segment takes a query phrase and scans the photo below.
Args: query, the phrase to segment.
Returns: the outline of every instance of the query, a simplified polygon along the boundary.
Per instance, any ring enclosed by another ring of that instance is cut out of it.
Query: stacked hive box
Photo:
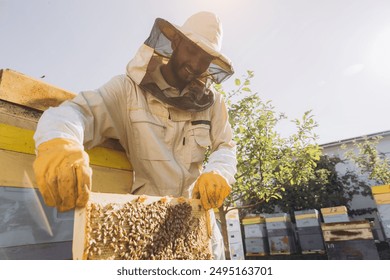
[[[348,222],[349,220],[347,209],[345,206],[339,206],[335,207],[321,208],[322,218],[323,216],[324,223],[344,222]]]
[[[372,187],[372,193],[377,206],[379,216],[383,231],[386,239],[390,241],[390,185],[383,185],[379,186],[376,186]]]
[[[282,254],[287,255],[291,254],[296,253],[295,236],[294,230],[289,215],[285,213],[277,213],[275,214],[269,214],[265,216],[266,221],[267,235],[271,255],[275,255]]]
[[[369,221],[352,221],[350,222],[328,223],[323,223],[321,226],[326,247],[328,259],[333,260],[345,260],[349,259],[372,260],[378,260],[379,258],[378,252],[375,243]]]
[[[230,256],[231,260],[243,260],[245,259],[243,242],[242,239],[241,226],[239,217],[239,213],[237,209],[236,209],[229,211],[226,215],[227,228],[229,248],[230,250]]]
[[[0,259],[72,259],[73,211],[58,213],[55,208],[45,206],[36,185],[32,165],[35,155],[35,147],[33,136],[39,118],[44,110],[51,106],[57,106],[62,102],[75,96],[74,94],[11,70],[0,70],[0,210],[0,246],[1,250]],[[127,193],[131,190],[132,178],[131,167],[123,150],[117,142],[110,141],[101,146],[88,151],[93,172],[93,191]]]
[[[325,253],[324,243],[321,229],[320,224],[320,220],[318,210],[314,209],[308,209],[310,210],[295,211],[294,214],[296,222],[298,236],[299,242],[301,248],[302,254],[321,253],[319,254]]]
[[[269,254],[269,249],[265,219],[263,216],[253,216],[251,217],[247,217],[242,220],[242,223],[244,227],[245,245],[246,252],[246,256],[264,256]]]

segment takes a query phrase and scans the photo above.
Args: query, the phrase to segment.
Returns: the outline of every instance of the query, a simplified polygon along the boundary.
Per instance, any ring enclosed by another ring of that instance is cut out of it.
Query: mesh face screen
[[[148,46],[154,49],[157,54],[163,57],[170,58],[173,52],[172,48],[172,44],[170,40],[162,33],[157,23],[155,23],[149,36],[144,43]],[[218,59],[215,58],[211,63],[207,71],[203,76],[203,78],[207,78],[218,84],[229,78],[233,73],[226,72],[218,63]],[[194,44],[191,40],[187,39],[186,40]]]

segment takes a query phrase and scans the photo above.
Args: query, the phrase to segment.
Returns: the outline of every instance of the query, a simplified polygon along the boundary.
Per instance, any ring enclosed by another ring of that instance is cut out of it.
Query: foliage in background
[[[360,170],[361,174],[367,174],[369,179],[375,181],[379,184],[390,184],[390,160],[385,154],[380,152],[377,148],[379,143],[382,138],[381,136],[375,136],[377,137],[367,138],[367,137],[361,142],[354,141],[352,148],[346,151],[345,156],[348,160],[349,159],[357,165]],[[354,152],[356,148],[357,152]],[[343,148],[347,149],[345,146]]]
[[[303,185],[317,176],[315,170],[321,154],[321,148],[315,143],[317,136],[313,131],[317,125],[310,111],[304,113],[301,119],[292,120],[297,132],[288,137],[283,137],[277,132],[276,128],[279,122],[286,119],[286,115],[277,113],[270,101],[264,101],[254,92],[250,88],[250,82],[254,74],[249,70],[243,80],[235,79],[237,89],[225,94],[221,87],[216,88],[225,95],[229,108],[229,115],[237,147],[237,155],[238,163],[237,168],[236,183],[233,187],[232,193],[227,201],[226,206],[241,205],[240,208],[253,208],[262,203],[281,198],[286,186],[295,185]]]
[[[342,205],[347,206],[348,213],[352,214],[355,212],[351,208],[351,202],[354,196],[360,194],[364,196],[371,195],[370,187],[366,182],[361,180],[358,174],[352,171],[347,171],[344,175],[336,171],[336,165],[341,164],[346,164],[338,157],[331,157],[323,155],[317,165],[315,173],[315,177],[310,180],[307,184],[300,186],[295,185],[287,187],[281,199],[277,200],[273,200],[266,204],[260,205],[257,209],[257,213],[272,213],[277,209],[282,212],[291,213],[294,211],[309,209],[318,209]],[[361,214],[372,212],[372,209],[365,209]]]
[[[350,207],[350,203],[354,195],[360,194],[364,196],[371,195],[370,187],[364,182],[360,180],[358,174],[348,170],[343,176],[336,171],[336,165],[344,163],[338,157],[331,158],[322,155],[321,147],[316,143],[317,135],[313,132],[317,125],[310,111],[305,112],[301,118],[292,121],[297,131],[288,137],[282,137],[277,130],[278,123],[288,118],[282,113],[277,113],[271,102],[262,100],[259,95],[250,88],[251,80],[254,76],[253,71],[247,71],[247,75],[242,79],[235,79],[236,89],[226,93],[220,85],[216,85],[215,89],[224,95],[229,108],[229,116],[237,146],[237,167],[236,182],[232,187],[232,192],[223,206],[219,208],[219,217],[221,222],[227,258],[229,251],[226,223],[226,213],[234,209],[239,209],[242,214],[257,212],[262,213],[272,213],[277,209],[284,212],[307,209],[316,209],[341,205],[346,205],[351,215],[369,213],[376,209],[358,209],[364,212],[355,213]],[[375,150],[377,142],[355,143],[359,150],[358,155],[349,154],[350,158],[361,168],[362,172],[368,172],[371,178],[383,183],[390,183],[390,175],[389,160]]]
[[[317,125],[310,111],[305,112],[301,119],[292,120],[297,132],[288,137],[282,137],[277,131],[277,124],[288,118],[283,114],[277,113],[270,101],[263,101],[257,93],[251,90],[250,83],[254,75],[252,71],[248,71],[243,80],[237,78],[235,81],[236,89],[230,92],[225,92],[219,84],[215,89],[224,95],[229,108],[229,116],[233,131],[235,141],[237,145],[237,157],[238,163],[237,167],[236,182],[232,187],[232,192],[223,206],[219,208],[219,217],[221,222],[227,259],[229,255],[229,250],[226,223],[226,213],[232,209],[251,210],[262,204],[281,198],[286,186],[297,185],[305,185],[311,180],[319,176],[316,172],[317,163],[321,155],[321,149],[316,142],[317,136],[313,131]]]

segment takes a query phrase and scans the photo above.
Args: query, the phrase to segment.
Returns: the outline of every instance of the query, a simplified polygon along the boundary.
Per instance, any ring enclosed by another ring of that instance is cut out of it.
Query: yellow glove
[[[60,211],[66,211],[75,208],[76,206],[81,207],[85,206],[89,198],[91,183],[92,170],[89,166],[89,157],[81,145],[71,140],[58,138],[47,141],[38,146],[37,152],[37,156],[33,164],[35,174],[37,183],[45,202],[48,206],[55,207]]]
[[[197,180],[194,187],[192,195],[193,198],[200,198],[202,205],[206,211],[212,208],[219,208],[223,203],[226,197],[230,194],[231,190],[230,186],[224,177],[215,172],[209,172],[201,175]]]

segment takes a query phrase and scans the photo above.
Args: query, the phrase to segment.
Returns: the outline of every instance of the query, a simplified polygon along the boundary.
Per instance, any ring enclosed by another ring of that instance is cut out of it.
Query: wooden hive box
[[[374,200],[378,206],[381,205],[389,205],[390,203],[390,185],[381,185],[379,186],[374,186],[371,188]],[[390,217],[390,212],[389,214],[389,219]]]
[[[22,180],[24,172],[27,173],[32,182],[33,186],[36,186],[32,168],[32,164],[35,158],[35,145],[33,137],[38,121],[43,111],[52,106],[57,106],[63,102],[74,97],[75,94],[64,90],[9,69],[0,70],[0,165],[6,167],[0,169],[0,186],[20,187],[24,186]],[[120,145],[117,140],[111,139],[100,146],[86,151],[89,155],[91,167],[93,170],[93,191],[120,193],[129,193],[131,189],[133,173],[132,168],[123,149]],[[110,189],[105,188],[110,185]]]
[[[318,210],[314,209],[306,209],[308,210],[294,211],[294,214],[297,228],[312,227],[316,227],[316,226],[320,227],[320,219],[319,215]]]
[[[375,200],[377,207],[383,232],[387,240],[390,240],[390,184],[386,184],[388,185],[384,185],[374,186],[371,188],[374,200]]]
[[[298,228],[297,232],[298,236],[298,240],[302,254],[323,254],[325,253],[324,242],[321,229],[318,225],[318,227],[304,227]]]
[[[254,217],[247,217],[242,220],[242,222],[244,229],[244,234],[245,238],[255,238],[260,237],[262,238],[267,237],[267,230],[265,220],[265,218],[261,216],[256,216]]]
[[[94,260],[98,259],[111,260],[157,260],[190,259],[195,260],[212,258],[209,232],[211,224],[208,212],[204,211],[199,200],[195,199],[143,196],[116,194],[92,193],[86,208],[76,209],[75,214],[75,227],[73,241],[73,259]]]
[[[266,222],[264,217],[260,215],[254,216],[249,216],[242,219],[242,223],[244,228],[245,245],[246,251],[246,256],[262,256],[269,255],[269,248],[267,236]]]
[[[325,252],[324,243],[321,230],[320,223],[320,219],[318,210],[314,209],[305,209],[307,210],[294,211],[295,221],[296,221],[298,240],[302,254],[324,254]]]
[[[367,221],[352,221],[350,222],[324,223],[321,226],[323,234],[324,240],[326,242],[341,241],[352,240],[356,240],[373,239],[373,236],[370,223]]]
[[[0,204],[2,209],[0,213],[0,249],[5,257],[11,259],[68,259],[72,257],[73,215],[73,211],[59,213],[55,208],[45,206],[38,190],[32,166],[35,158],[35,145],[33,137],[38,121],[44,110],[51,106],[57,106],[66,100],[73,98],[75,94],[46,83],[10,69],[2,69],[0,74]],[[98,192],[130,193],[133,175],[132,168],[123,149],[116,140],[110,140],[100,146],[87,151],[93,172],[92,181],[92,190]],[[10,215],[13,219],[6,219]]]
[[[357,259],[366,260],[378,260],[379,258],[378,252],[373,237],[373,235],[369,221],[349,221],[351,222],[329,223],[323,223],[321,226],[325,243],[328,259],[331,260]]]
[[[296,253],[296,249],[295,236],[292,223],[289,214],[285,213],[276,213],[272,214],[267,214],[265,217],[267,233],[268,242],[270,250],[270,255],[288,255]]]

